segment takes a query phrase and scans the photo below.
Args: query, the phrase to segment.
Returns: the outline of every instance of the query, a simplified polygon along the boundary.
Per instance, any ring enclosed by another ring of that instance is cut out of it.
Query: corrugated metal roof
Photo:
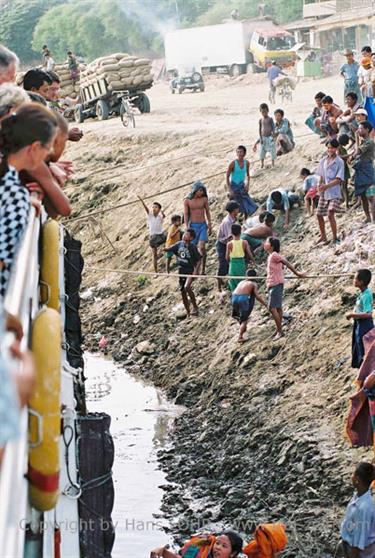
[[[369,19],[370,20],[375,18],[375,11],[373,7],[369,8],[365,8],[347,11],[336,14],[315,22],[314,27],[319,30],[329,30],[339,26],[349,27],[361,24],[369,23]]]
[[[315,29],[321,31],[330,30],[339,27],[349,27],[362,24],[368,24],[375,19],[375,8],[364,8],[360,9],[350,10],[320,19],[304,19],[289,23],[285,25],[285,28],[290,31],[301,29]]]

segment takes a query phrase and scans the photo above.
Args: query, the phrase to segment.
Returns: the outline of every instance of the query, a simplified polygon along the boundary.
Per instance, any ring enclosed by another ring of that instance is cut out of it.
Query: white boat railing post
[[[26,523],[28,504],[28,483],[26,478],[28,455],[28,422],[27,409],[23,408],[20,414],[20,434],[18,439],[7,444],[0,472],[0,557],[23,558],[26,529]],[[29,335],[29,326],[38,309],[39,242],[40,224],[41,220],[37,215],[35,208],[31,207],[27,226],[13,265],[3,309],[19,318],[23,327],[24,335],[21,345],[22,350],[26,348]],[[0,343],[1,353],[7,361],[11,362],[10,353],[10,346],[14,339],[14,335],[10,334],[4,336]]]

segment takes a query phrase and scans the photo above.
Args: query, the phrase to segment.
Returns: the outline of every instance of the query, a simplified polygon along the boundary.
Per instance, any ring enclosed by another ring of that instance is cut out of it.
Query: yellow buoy
[[[32,350],[35,362],[36,374],[36,384],[34,392],[29,404],[30,419],[29,424],[29,460],[28,477],[30,484],[30,500],[33,507],[41,511],[46,511],[54,508],[58,500],[59,488],[59,440],[61,428],[60,397],[61,375],[61,316],[55,309],[47,308],[39,313],[35,319],[32,328]]]
[[[50,219],[43,225],[42,242],[41,280],[42,302],[46,304],[50,308],[60,311],[59,288],[59,256],[60,228],[58,222]]]

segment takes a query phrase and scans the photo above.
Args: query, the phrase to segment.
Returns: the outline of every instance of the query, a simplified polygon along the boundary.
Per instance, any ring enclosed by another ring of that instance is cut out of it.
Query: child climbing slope
[[[154,202],[152,206],[152,210],[149,209],[142,198],[139,196],[137,196],[146,211],[150,237],[149,242],[150,247],[152,251],[153,257],[153,264],[155,273],[159,272],[158,271],[158,247],[165,243],[166,239],[166,235],[163,231],[163,222],[165,215],[162,210],[162,206],[158,202]]]
[[[284,258],[280,254],[280,240],[273,237],[269,237],[264,244],[264,248],[269,254],[267,262],[267,278],[266,282],[269,293],[268,304],[269,309],[274,319],[276,326],[276,333],[272,340],[278,340],[283,336],[282,323],[283,315],[282,304],[284,285],[285,281],[283,267],[285,266],[289,268],[297,277],[304,278],[305,274],[299,272]]]
[[[249,270],[246,275],[250,278],[239,282],[234,291],[232,297],[232,307],[233,309],[232,316],[240,321],[240,328],[238,340],[239,344],[245,341],[244,335],[247,329],[247,324],[254,306],[255,299],[259,301],[264,306],[267,308],[266,302],[259,293],[257,284],[250,279],[256,275],[255,270]]]
[[[166,248],[172,246],[181,240],[182,236],[181,225],[181,216],[176,214],[172,216],[171,220],[171,224],[168,229],[168,232],[166,242]],[[167,251],[166,254],[166,270],[169,274],[170,270],[171,261],[173,254]]]
[[[241,234],[242,230],[240,224],[233,224],[231,228],[233,238],[234,239],[227,243],[226,258],[229,263],[229,276],[236,277],[244,277],[246,274],[246,257],[255,264],[254,258],[248,243],[246,240],[241,239]],[[233,292],[242,279],[231,279],[229,282],[229,289]]]

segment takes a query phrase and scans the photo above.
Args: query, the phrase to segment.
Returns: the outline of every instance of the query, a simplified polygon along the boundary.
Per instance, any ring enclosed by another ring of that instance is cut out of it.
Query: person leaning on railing
[[[52,218],[58,215],[69,216],[71,212],[71,207],[68,199],[61,188],[61,173],[66,179],[71,170],[71,164],[65,162],[68,167],[68,173],[64,173],[64,169],[55,169],[60,172],[58,178],[54,177],[52,165],[49,168],[44,161],[28,175],[22,177],[23,183],[28,187],[29,183],[33,185],[32,191],[36,191],[40,194],[47,212]],[[12,112],[17,112],[20,106],[30,102],[29,96],[26,91],[12,83],[0,84],[0,127],[2,120]]]
[[[30,199],[29,191],[20,183],[19,172],[24,171],[31,172],[44,162],[53,144],[57,129],[57,122],[53,113],[40,105],[30,103],[20,107],[17,113],[12,113],[1,121],[0,136],[0,152],[2,157],[0,164],[0,300],[4,297],[14,257],[27,224],[30,210],[30,204],[40,207],[39,202]]]

